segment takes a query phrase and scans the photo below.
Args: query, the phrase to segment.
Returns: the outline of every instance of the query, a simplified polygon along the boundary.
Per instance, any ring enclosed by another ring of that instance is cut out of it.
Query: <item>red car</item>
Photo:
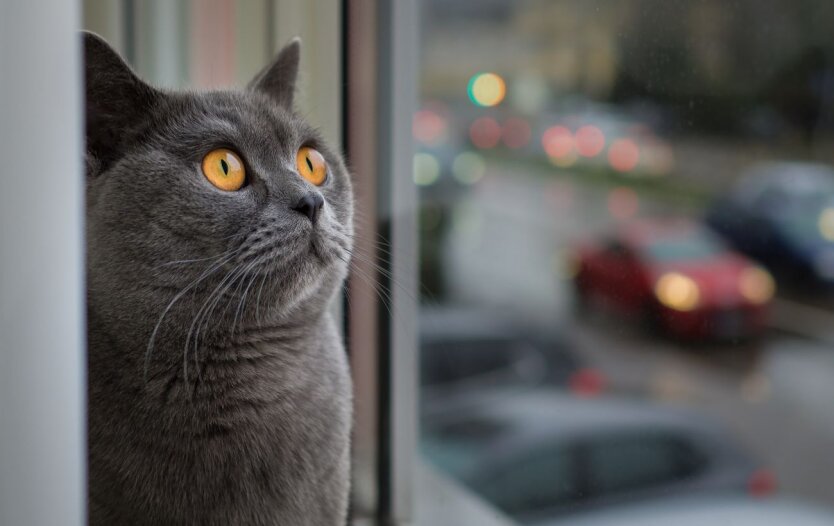
[[[716,236],[697,223],[683,220],[651,221],[644,220],[623,225],[608,239],[598,243],[582,243],[576,249],[577,264],[575,282],[579,301],[592,300],[606,304],[616,309],[636,313],[669,334],[686,339],[729,339],[758,336],[766,326],[768,307],[775,290],[774,281],[768,272],[745,257],[728,249]]]

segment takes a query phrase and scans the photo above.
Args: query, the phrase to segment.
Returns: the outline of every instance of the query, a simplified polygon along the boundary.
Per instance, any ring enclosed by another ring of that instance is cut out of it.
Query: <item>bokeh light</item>
[[[561,126],[553,126],[544,131],[542,138],[542,145],[549,158],[554,159],[564,159],[575,155],[574,149],[575,147],[573,135],[567,127]]]
[[[529,141],[531,137],[531,128],[529,124],[525,119],[514,117],[506,120],[503,127],[502,134],[503,143],[509,148],[514,149],[518,149],[524,147]]]
[[[693,310],[698,306],[700,299],[700,291],[697,285],[693,279],[683,274],[676,272],[670,272],[661,276],[658,280],[655,287],[655,294],[659,301],[665,306],[678,311],[685,312]]]
[[[609,194],[607,202],[608,209],[611,216],[619,220],[624,220],[632,218],[637,214],[639,207],[639,200],[637,194],[633,189],[624,187],[619,187],[612,190]]]
[[[639,149],[636,143],[630,139],[619,139],[613,142],[608,152],[608,159],[610,164],[613,169],[619,172],[629,172],[635,169],[639,161]]]
[[[560,168],[568,168],[574,165],[578,159],[577,151],[571,151],[569,154],[563,157],[550,157],[549,160],[551,164]]]
[[[594,157],[601,153],[605,146],[605,137],[603,133],[597,126],[587,125],[578,129],[575,135],[576,148],[579,154],[584,157]]]
[[[739,290],[743,297],[754,304],[764,304],[771,300],[775,292],[775,282],[769,272],[759,267],[750,267],[741,272],[739,283]]]
[[[439,162],[434,155],[427,153],[418,153],[414,155],[413,164],[413,175],[414,183],[419,186],[428,186],[434,184],[438,179],[441,171]]]
[[[823,238],[829,241],[834,241],[834,207],[826,207],[821,213],[818,220],[818,229]]]
[[[506,83],[502,77],[494,73],[480,73],[472,76],[468,84],[467,91],[470,99],[474,104],[484,107],[490,107],[498,105],[505,98],[506,92]]]
[[[437,145],[445,139],[447,128],[447,120],[436,112],[429,110],[420,110],[415,113],[412,124],[412,130],[414,138],[418,141],[426,145],[431,146]]]
[[[457,155],[454,160],[452,166],[452,173],[456,180],[464,184],[470,185],[476,183],[484,176],[486,169],[486,164],[482,156],[474,152],[464,152]]]
[[[479,148],[484,149],[494,148],[499,143],[501,136],[501,127],[496,120],[490,117],[481,117],[474,121],[471,125],[469,130],[469,134],[472,144]]]

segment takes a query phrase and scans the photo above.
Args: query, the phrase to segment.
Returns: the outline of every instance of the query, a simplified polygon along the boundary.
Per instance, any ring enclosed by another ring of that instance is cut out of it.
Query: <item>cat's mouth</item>
[[[340,261],[347,262],[347,256],[344,249],[336,240],[318,231],[314,231],[311,235],[309,240],[308,249],[311,256],[320,264],[325,266],[329,266]]]

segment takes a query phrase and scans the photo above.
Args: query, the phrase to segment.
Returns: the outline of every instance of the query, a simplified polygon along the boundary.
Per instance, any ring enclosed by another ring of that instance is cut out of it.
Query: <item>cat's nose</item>
[[[317,193],[311,192],[304,196],[292,209],[308,217],[314,225],[316,223],[324,203],[323,197]]]

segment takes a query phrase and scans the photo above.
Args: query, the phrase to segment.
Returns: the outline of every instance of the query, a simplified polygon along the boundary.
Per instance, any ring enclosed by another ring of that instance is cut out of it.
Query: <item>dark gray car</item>
[[[420,321],[420,382],[423,389],[421,394],[424,404],[430,404],[437,400],[444,406],[448,397],[467,391],[505,387],[509,385],[549,385],[577,390],[586,387],[576,380],[595,375],[602,376],[574,353],[566,340],[553,330],[516,318],[510,313],[472,307],[434,307],[423,309]]]

